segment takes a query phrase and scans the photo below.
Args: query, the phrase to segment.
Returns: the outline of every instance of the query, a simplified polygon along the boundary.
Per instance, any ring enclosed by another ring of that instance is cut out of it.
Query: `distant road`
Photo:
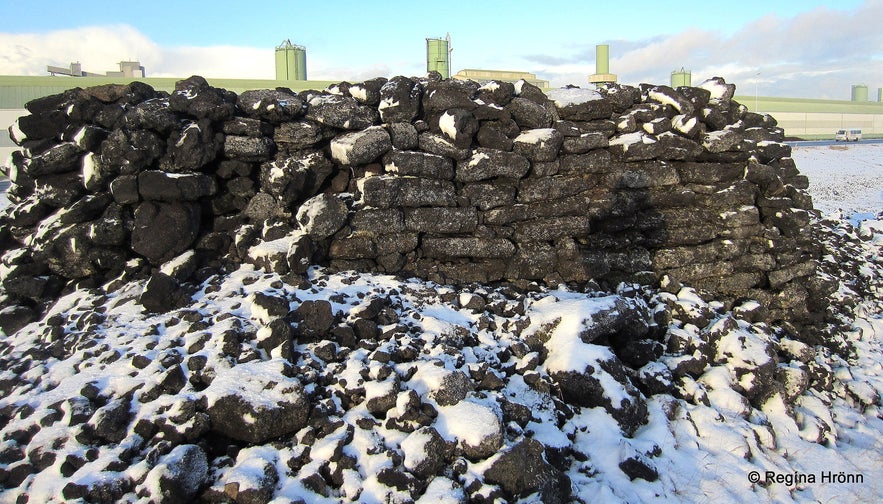
[[[843,144],[844,145],[878,144],[883,143],[883,139],[864,139],[858,142],[837,142],[833,140],[820,140],[798,141],[790,141],[785,143],[794,146],[826,146]]]

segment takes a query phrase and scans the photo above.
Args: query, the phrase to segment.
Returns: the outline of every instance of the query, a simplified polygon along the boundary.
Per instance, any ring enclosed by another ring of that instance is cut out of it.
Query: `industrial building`
[[[452,76],[453,79],[464,80],[472,80],[481,83],[486,83],[494,80],[514,83],[523,80],[542,89],[550,89],[548,80],[538,79],[536,75],[532,73],[516,71],[498,70],[463,69]]]
[[[883,89],[877,89],[877,101],[869,101],[869,86],[862,84],[852,86],[851,100],[829,100],[768,97],[746,94],[737,95],[735,99],[752,110],[773,115],[788,136],[807,138],[832,138],[836,130],[846,128],[862,128],[865,137],[883,137]],[[63,92],[74,87],[88,87],[112,83],[128,83],[136,80],[144,82],[157,89],[171,92],[179,78],[147,78],[145,69],[138,61],[120,61],[120,71],[109,71],[102,75],[84,71],[79,63],[73,63],[68,67],[47,67],[48,76],[0,76],[0,124],[4,128],[25,113],[24,104],[33,99]],[[276,79],[228,79],[206,78],[211,85],[238,93],[253,89],[270,89],[282,86],[296,91],[325,88],[335,82],[308,80],[306,48],[286,40],[275,48]],[[452,75],[451,55],[453,50],[449,33],[445,38],[426,38],[426,72],[437,72],[446,78],[484,82],[495,80],[513,82],[523,80],[542,89],[549,89],[549,81],[541,79],[532,73],[519,71],[474,69],[463,69]],[[617,82],[618,77],[610,70],[610,46],[603,44],[596,46],[596,72],[588,77],[588,82],[600,86]],[[693,85],[691,72],[682,68],[671,73],[671,87]],[[0,155],[3,159],[16,148],[7,135],[0,133]]]

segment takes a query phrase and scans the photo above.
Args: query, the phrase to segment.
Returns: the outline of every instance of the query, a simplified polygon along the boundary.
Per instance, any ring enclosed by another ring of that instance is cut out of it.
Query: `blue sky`
[[[753,94],[756,82],[762,95],[849,99],[850,84],[868,84],[873,96],[883,84],[883,36],[879,24],[883,16],[883,0],[688,1],[672,2],[648,1],[486,0],[435,2],[405,1],[361,2],[338,0],[329,2],[275,1],[270,2],[155,0],[138,4],[99,0],[53,1],[0,0],[0,74],[46,75],[45,65],[65,65],[79,60],[87,71],[102,72],[114,69],[119,60],[138,59],[145,65],[149,76],[185,76],[273,78],[273,48],[286,38],[307,48],[309,78],[354,81],[379,76],[425,74],[425,38],[452,35],[453,69],[477,68],[531,71],[555,85],[586,85],[586,76],[594,72],[594,45],[601,43],[611,44],[611,69],[624,83],[667,83],[671,71],[683,67],[692,71],[694,84],[717,74],[738,85],[742,93]]]

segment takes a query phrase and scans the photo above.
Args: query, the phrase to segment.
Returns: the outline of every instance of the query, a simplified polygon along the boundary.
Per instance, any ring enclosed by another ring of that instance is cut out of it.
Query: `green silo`
[[[426,38],[427,58],[427,72],[438,71],[444,79],[450,78],[450,36],[448,35],[446,39],[434,38]]]
[[[851,100],[855,102],[864,102],[868,101],[868,86],[860,84],[861,85],[852,85],[852,95]]]
[[[676,88],[684,86],[688,87],[692,85],[691,72],[686,70],[683,67],[679,70],[671,72],[671,78],[670,80],[672,88]]]
[[[276,80],[307,80],[306,57],[306,51],[305,47],[293,44],[288,39],[275,48]]]

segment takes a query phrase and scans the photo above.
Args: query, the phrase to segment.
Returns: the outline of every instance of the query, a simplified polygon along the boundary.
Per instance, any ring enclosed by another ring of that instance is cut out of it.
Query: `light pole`
[[[758,71],[755,75],[755,113],[759,113],[758,106],[758,78],[760,74]]]

